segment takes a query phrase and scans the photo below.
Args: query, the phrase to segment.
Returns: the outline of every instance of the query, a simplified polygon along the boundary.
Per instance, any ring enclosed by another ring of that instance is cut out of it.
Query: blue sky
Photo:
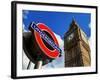
[[[46,11],[35,11],[31,10],[33,11],[29,10],[23,10],[23,24],[25,25],[25,29],[28,30],[29,24],[33,21],[36,23],[40,23],[38,22],[43,23],[45,24],[52,29],[52,31],[61,36],[62,40],[64,36],[64,34],[67,30],[68,31],[70,23],[72,22],[73,16],[80,27],[86,34],[89,38],[91,36],[91,32],[89,24],[91,23],[91,14],[87,13],[80,13],[66,12],[54,12],[48,11],[50,12]]]

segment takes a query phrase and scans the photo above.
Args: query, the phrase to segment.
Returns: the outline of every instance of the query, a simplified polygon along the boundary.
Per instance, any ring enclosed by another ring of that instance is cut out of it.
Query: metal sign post
[[[34,68],[35,69],[41,69],[42,67],[42,65],[43,61],[41,60],[37,60],[39,61],[36,61]]]
[[[31,61],[29,61],[27,68],[28,69],[30,69],[31,63]]]

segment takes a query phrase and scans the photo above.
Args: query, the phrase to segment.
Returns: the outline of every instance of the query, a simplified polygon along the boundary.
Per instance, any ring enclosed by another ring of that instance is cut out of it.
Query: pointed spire
[[[70,30],[76,27],[78,27],[78,23],[77,25],[75,18],[73,16],[72,21],[70,25],[70,29],[69,27]]]
[[[72,22],[71,24],[76,24],[76,22],[74,17],[73,15]]]
[[[65,33],[64,37],[66,37],[69,33],[71,31],[77,28],[79,28],[79,25],[77,24],[75,19],[73,15],[72,20],[72,21],[69,27],[69,30]]]

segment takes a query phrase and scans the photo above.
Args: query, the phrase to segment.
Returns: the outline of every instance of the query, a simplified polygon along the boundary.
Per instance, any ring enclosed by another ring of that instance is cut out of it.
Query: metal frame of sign
[[[98,70],[98,63],[97,65],[98,62],[97,61],[98,57],[97,59],[98,53],[97,55],[98,51],[97,53],[98,49],[97,47],[98,41],[97,40],[98,30],[97,32],[98,28],[97,26],[98,22],[97,20],[98,16],[98,10],[97,6],[93,6],[81,5],[76,5],[64,4],[50,3],[35,2],[31,2],[17,1],[12,1],[11,4],[11,78],[17,79],[22,78],[31,78],[46,77],[61,76],[76,75],[92,74],[97,74]],[[54,74],[40,75],[33,75],[35,74],[24,76],[17,76],[17,69],[18,71],[17,66],[17,50],[18,52],[17,47],[17,32],[18,34],[17,29],[17,5],[20,4],[25,5],[23,4],[30,5],[39,5],[52,6],[65,7],[69,7],[84,8],[95,9],[96,13],[95,17],[96,17],[95,21],[96,25],[95,24],[96,30],[95,32],[96,36],[95,34],[96,40],[96,49],[95,56],[96,54],[95,64],[96,68],[95,66],[95,71],[89,72],[85,72],[71,73],[67,73],[69,74],[65,73]]]

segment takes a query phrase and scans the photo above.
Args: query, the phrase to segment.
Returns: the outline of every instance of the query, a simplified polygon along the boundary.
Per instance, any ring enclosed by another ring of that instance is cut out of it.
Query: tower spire
[[[70,28],[68,29],[72,29],[78,27],[78,26],[74,17],[73,16],[72,21],[70,25]]]
[[[72,25],[76,24],[76,21],[73,15],[72,22],[71,24],[74,24]]]

